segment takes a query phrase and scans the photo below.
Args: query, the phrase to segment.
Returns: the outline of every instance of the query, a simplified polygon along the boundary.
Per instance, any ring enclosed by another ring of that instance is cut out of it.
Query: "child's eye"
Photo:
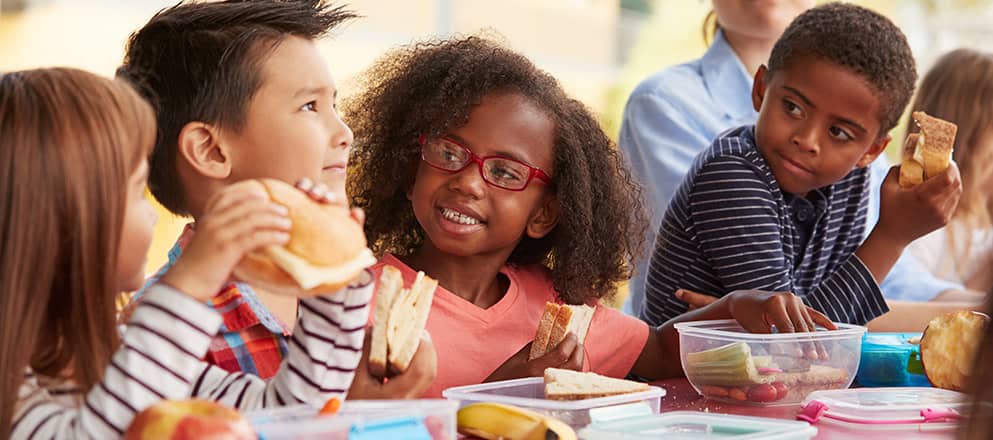
[[[307,103],[300,107],[300,110],[305,111],[312,112],[316,112],[317,110],[317,105],[316,101],[311,101]]]
[[[831,136],[838,140],[845,141],[849,141],[853,139],[853,136],[846,131],[841,128],[836,126],[829,127],[829,132]]]
[[[783,100],[784,110],[789,114],[793,116],[799,117],[803,114],[800,107],[794,103],[788,100]]]
[[[501,182],[505,182],[509,183],[514,182],[518,182],[523,179],[523,172],[516,167],[509,164],[499,162],[494,160],[495,163],[488,164],[488,174],[495,179],[499,180]]]

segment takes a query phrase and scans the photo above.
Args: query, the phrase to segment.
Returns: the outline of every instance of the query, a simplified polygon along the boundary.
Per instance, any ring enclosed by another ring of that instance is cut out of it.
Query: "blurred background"
[[[321,43],[343,95],[350,93],[349,81],[392,46],[434,37],[483,31],[491,35],[500,35],[511,46],[560,79],[565,88],[598,114],[606,131],[616,138],[626,97],[638,82],[659,69],[699,57],[704,53],[703,20],[712,7],[709,0],[352,0],[348,4],[363,17],[338,30],[337,34]],[[56,65],[79,67],[110,77],[121,60],[125,39],[160,9],[172,5],[176,1],[151,0],[0,0],[0,72]],[[879,11],[894,20],[906,32],[917,58],[919,71],[923,73],[937,56],[956,47],[993,48],[993,0],[867,0],[853,2]],[[176,218],[162,209],[148,260],[149,273],[159,267],[187,219]]]

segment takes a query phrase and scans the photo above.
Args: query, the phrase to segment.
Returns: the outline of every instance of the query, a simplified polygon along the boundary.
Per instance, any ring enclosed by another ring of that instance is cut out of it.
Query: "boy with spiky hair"
[[[712,293],[749,289],[793,292],[835,321],[864,324],[888,310],[878,286],[909,242],[945,224],[953,212],[962,189],[957,167],[951,166],[945,173],[913,189],[900,189],[893,169],[882,185],[880,220],[863,244],[868,199],[869,165],[884,151],[893,129],[912,94],[916,76],[913,56],[902,32],[886,18],[867,9],[849,4],[831,3],[808,10],[794,20],[774,46],[768,64],[757,71],[752,91],[753,105],[759,113],[757,124],[726,131],[697,159],[664,216],[650,266],[643,319],[657,325],[687,310],[687,304],[675,296],[678,289]],[[778,329],[782,332],[813,330],[813,323],[808,320],[808,328]]]
[[[231,0],[217,2],[184,2],[159,12],[130,37],[118,76],[128,79],[153,106],[157,114],[158,133],[150,161],[149,187],[155,198],[176,215],[191,215],[195,221],[187,226],[169,255],[169,262],[158,273],[163,274],[184,250],[208,204],[221,189],[248,179],[275,178],[292,184],[303,179],[305,187],[343,204],[345,172],[353,135],[336,110],[337,85],[315,40],[357,16],[342,7],[333,7],[321,0]],[[227,370],[253,373],[264,378],[274,376],[287,354],[301,348],[298,333],[310,335],[318,318],[304,319],[319,308],[336,307],[329,323],[336,331],[319,335],[335,347],[336,359],[310,359],[323,365],[336,390],[346,391],[363,352],[361,333],[369,316],[367,307],[359,307],[358,294],[344,305],[271,294],[242,282],[230,282],[209,304],[225,317],[221,333],[213,342],[206,360]],[[434,377],[433,348],[426,342],[406,376],[389,381],[386,395],[417,395]],[[384,384],[363,380],[365,389],[355,393],[374,398]],[[358,343],[341,344],[335,337],[359,334]],[[368,279],[348,289],[371,289]]]

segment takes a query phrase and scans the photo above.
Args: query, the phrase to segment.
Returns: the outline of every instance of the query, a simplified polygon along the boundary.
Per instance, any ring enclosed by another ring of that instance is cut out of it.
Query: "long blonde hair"
[[[69,379],[85,390],[98,383],[120,341],[115,326],[116,267],[124,214],[128,178],[150,151],[156,133],[153,110],[128,86],[81,70],[56,68],[7,73],[0,76],[0,285],[0,439],[9,436],[18,393],[28,366],[37,375]]]
[[[993,157],[993,54],[967,49],[959,49],[942,55],[923,78],[911,108],[956,123],[958,128],[954,146],[954,159],[959,167],[963,184],[963,193],[952,220],[946,228],[946,238],[953,257],[947,263],[960,270],[970,258],[973,231],[987,229],[993,226],[990,204],[991,198],[984,185],[991,181]],[[918,131],[911,119],[908,132]],[[964,240],[956,240],[960,235]]]

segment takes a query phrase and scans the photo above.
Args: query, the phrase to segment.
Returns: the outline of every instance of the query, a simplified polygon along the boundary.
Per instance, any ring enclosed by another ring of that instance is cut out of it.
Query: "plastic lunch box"
[[[345,401],[340,411],[332,416],[317,416],[318,408],[304,405],[257,411],[246,415],[261,440],[299,439],[368,440],[391,438],[415,440],[456,440],[456,412],[459,406],[454,402],[442,399],[419,400]]]
[[[442,395],[448,399],[459,401],[462,406],[478,402],[493,402],[511,405],[537,412],[557,418],[574,428],[582,428],[593,422],[647,414],[658,414],[660,409],[661,397],[665,395],[665,389],[653,386],[648,391],[612,396],[572,401],[544,400],[544,379],[540,377],[532,378],[515,379],[467,386],[453,387],[445,390]]]
[[[953,430],[958,426],[957,422],[969,407],[967,396],[958,392],[935,388],[913,387],[894,387],[892,388],[862,388],[839,390],[818,391],[810,394],[803,403],[801,411],[797,418],[813,424],[822,423],[830,423],[854,430],[923,431]]]
[[[678,411],[657,415],[637,417],[610,422],[593,424],[579,432],[579,437],[585,440],[629,440],[651,438],[660,438],[681,440],[700,439],[761,440],[809,440],[817,434],[817,429],[804,422],[791,421],[758,417],[730,415],[688,411]]]
[[[863,339],[861,360],[857,375],[857,380],[860,385],[868,387],[929,387],[930,383],[924,373],[920,359],[920,348],[919,343],[922,333],[867,333]]]
[[[681,323],[675,324],[680,340],[681,361],[688,380],[698,393],[710,399],[736,404],[767,406],[799,404],[809,392],[826,389],[847,389],[854,379],[859,364],[864,327],[838,323],[838,330],[795,333],[752,334],[747,332],[734,320],[715,320]]]

